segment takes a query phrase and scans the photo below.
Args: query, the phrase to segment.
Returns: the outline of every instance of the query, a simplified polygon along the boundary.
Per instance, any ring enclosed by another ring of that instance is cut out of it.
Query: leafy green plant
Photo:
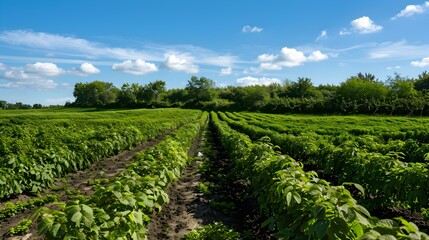
[[[58,196],[56,195],[49,194],[42,197],[32,198],[27,201],[17,201],[16,203],[10,202],[6,202],[4,206],[5,207],[0,210],[0,220],[14,216],[28,209],[41,206],[48,203],[54,202],[58,200]]]
[[[215,222],[215,223],[203,226],[202,228],[195,230],[194,230],[187,234],[181,239],[185,240],[236,240],[241,239],[240,234],[237,232],[229,228],[222,223],[220,222]]]
[[[94,193],[88,199],[81,199],[59,204],[57,210],[46,210],[38,230],[40,234],[44,234],[50,238],[68,238],[73,236],[79,239],[146,239],[147,225],[150,215],[155,211],[160,211],[162,207],[168,200],[167,190],[170,183],[177,180],[180,176],[186,165],[190,160],[186,152],[191,146],[193,139],[206,121],[208,114],[204,113],[198,121],[186,124],[167,137],[157,145],[135,155],[134,161],[124,171],[112,178],[104,185],[94,185]]]
[[[205,195],[211,195],[212,193],[210,189],[209,185],[206,181],[206,183],[199,183],[197,186],[197,192],[202,193]]]
[[[288,155],[282,155],[274,145],[270,143],[270,138],[264,137],[257,142],[252,143],[249,137],[232,129],[228,124],[236,124],[244,127],[251,133],[264,134],[262,130],[258,133],[254,131],[250,127],[235,121],[221,122],[216,113],[212,112],[211,118],[220,138],[221,143],[236,165],[236,173],[250,181],[253,189],[253,194],[256,198],[262,211],[269,217],[263,224],[276,232],[276,237],[287,239],[357,239],[363,237],[370,239],[393,237],[401,239],[415,238],[420,239],[429,239],[425,233],[420,232],[415,225],[399,218],[380,220],[371,216],[365,208],[359,205],[344,186],[331,186],[327,181],[318,178],[316,172],[307,172],[303,170],[303,164],[296,161]],[[315,148],[310,146],[301,150],[311,155]],[[219,114],[225,119],[225,115]],[[358,189],[362,188],[356,185]]]
[[[16,225],[8,230],[8,235],[10,236],[14,236],[26,233],[31,225],[33,224],[32,220],[28,219],[23,219]]]
[[[429,208],[422,208],[421,211],[422,216],[425,221],[429,221]]]

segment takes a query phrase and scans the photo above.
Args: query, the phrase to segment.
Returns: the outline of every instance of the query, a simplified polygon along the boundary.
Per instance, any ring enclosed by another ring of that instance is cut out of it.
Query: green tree
[[[287,95],[288,97],[299,98],[320,97],[321,93],[314,87],[310,78],[303,77],[299,77],[301,78],[298,78],[297,82],[292,82],[288,87]]]
[[[428,91],[429,89],[429,73],[426,71],[423,72],[423,73],[419,75],[417,80],[415,81],[414,86],[417,91]]]
[[[188,90],[189,96],[191,101],[211,101],[215,99],[216,97],[216,93],[214,90],[215,83],[213,80],[203,77],[197,78],[199,77],[193,76],[192,76],[188,83],[186,87],[187,92]]]
[[[244,107],[249,108],[247,109],[255,108],[257,109],[263,106],[267,103],[270,98],[270,93],[268,88],[264,86],[260,86],[256,85],[257,86],[249,86],[245,88],[245,92],[242,100]]]
[[[143,98],[145,101],[150,102],[154,101],[158,101],[161,99],[159,99],[162,94],[166,92],[166,85],[165,81],[159,80],[158,80],[154,82],[151,82],[145,86],[144,85],[143,92],[144,90]]]
[[[120,90],[113,86],[113,84],[111,83],[99,81],[94,81],[89,83],[79,83],[75,84],[73,95],[76,98],[75,103],[78,106],[82,106],[86,107],[93,106],[104,106],[116,102],[117,95],[119,94]]]
[[[4,109],[3,110],[7,109],[7,105],[8,105],[7,101],[3,100],[0,100],[0,109]]]
[[[37,104],[33,104],[32,108],[35,109],[41,109],[43,107],[42,104],[41,104],[35,103]]]
[[[395,77],[389,77],[387,81],[389,87],[390,95],[394,97],[395,96],[401,98],[411,98],[417,95],[417,92],[414,87],[414,80],[402,77],[399,74],[395,73]]]
[[[337,91],[339,97],[343,98],[349,101],[359,101],[363,102],[366,99],[383,99],[387,97],[388,92],[388,88],[381,82],[377,81],[373,75],[369,74],[364,75],[359,73],[357,76],[350,77],[346,82],[341,83]]]
[[[133,83],[133,85],[126,83],[121,87],[121,90],[118,95],[117,100],[118,103],[122,106],[128,106],[133,105],[137,103],[137,96],[134,88],[132,87],[136,87]]]

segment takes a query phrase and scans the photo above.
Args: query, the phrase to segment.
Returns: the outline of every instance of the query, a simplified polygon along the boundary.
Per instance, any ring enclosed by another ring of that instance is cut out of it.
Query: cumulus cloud
[[[383,27],[374,23],[369,17],[365,16],[362,17],[357,19],[356,19],[351,22],[352,28],[353,29],[358,32],[362,34],[374,33],[382,30]]]
[[[220,74],[221,76],[228,75],[232,74],[232,68],[230,67],[226,68],[223,68],[221,69]]]
[[[85,74],[96,74],[100,72],[100,70],[90,63],[82,63],[79,69],[80,69],[81,72]]]
[[[2,63],[0,63],[0,71],[6,70],[6,65]]]
[[[64,70],[60,68],[56,65],[52,63],[44,63],[39,62],[32,64],[28,64],[23,67],[14,67],[6,68],[5,66],[5,73],[3,74],[3,78],[10,79],[18,80],[31,79],[39,79],[44,77],[48,77],[57,76],[65,72]]]
[[[428,67],[429,65],[429,57],[425,57],[427,58],[424,58],[420,61],[413,61],[410,63],[412,66],[419,67]]]
[[[155,64],[147,62],[141,59],[138,59],[133,62],[132,60],[127,60],[121,63],[117,63],[113,64],[112,68],[113,70],[127,73],[135,75],[142,75],[158,71],[158,69]]]
[[[299,66],[307,62],[315,62],[322,61],[328,59],[328,55],[324,54],[318,50],[310,53],[307,57],[304,53],[293,48],[284,47],[281,50],[279,55],[265,54],[259,55],[257,59],[260,63],[260,69],[265,70],[280,70],[284,67],[294,67]]]
[[[64,72],[64,70],[60,68],[58,68],[56,64],[52,63],[46,63],[38,62],[34,64],[27,64],[25,68],[24,69],[26,72],[37,75],[48,76],[57,76]]]
[[[321,41],[319,40],[327,39],[328,37],[327,31],[325,30],[323,30],[316,39],[316,41]]]
[[[264,77],[260,78],[250,77],[252,76],[248,76],[246,77],[240,78],[236,80],[236,83],[241,86],[245,86],[260,85],[269,85],[275,83],[280,84],[280,80],[276,78],[268,78]]]
[[[398,18],[404,17],[408,17],[412,16],[416,14],[422,14],[426,12],[429,8],[429,1],[426,1],[425,3],[418,5],[408,5],[396,15],[390,19],[394,20]]]
[[[66,72],[53,63],[45,62],[38,62],[33,64],[28,64],[22,67],[8,67],[4,66],[5,70],[1,78],[8,82],[0,84],[0,88],[20,88],[25,87],[43,89],[51,89],[57,87],[58,84],[51,79],[47,79],[50,77],[57,76]]]
[[[262,32],[263,30],[263,28],[259,27],[256,26],[252,27],[248,25],[247,25],[242,28],[242,32],[247,33],[247,32],[254,33]]]
[[[258,56],[257,59],[260,62],[266,62],[273,61],[278,57],[272,54],[262,54]]]
[[[307,58],[307,61],[311,62],[315,62],[322,61],[328,59],[328,56],[327,55],[322,53],[318,50],[317,51],[313,51]]]
[[[183,56],[179,56],[172,54],[168,55],[164,63],[164,66],[171,70],[178,71],[183,71],[190,74],[198,73],[199,69],[199,67],[198,66],[193,64],[190,58],[187,59],[187,58]]]

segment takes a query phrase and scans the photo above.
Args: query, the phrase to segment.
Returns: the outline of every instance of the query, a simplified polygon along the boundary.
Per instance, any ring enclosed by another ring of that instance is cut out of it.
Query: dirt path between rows
[[[152,240],[165,239],[179,239],[192,230],[201,224],[208,224],[214,220],[214,213],[210,208],[209,204],[202,199],[202,194],[196,192],[196,187],[201,180],[201,177],[198,173],[198,162],[194,162],[187,167],[179,181],[174,183],[169,189],[168,193],[170,200],[168,204],[164,206],[161,212],[152,216],[151,222],[148,226],[148,239]]]
[[[73,192],[85,195],[90,195],[93,193],[92,186],[87,184],[88,180],[95,179],[106,178],[108,179],[125,170],[126,166],[132,161],[134,154],[156,145],[161,141],[175,129],[171,129],[154,139],[146,141],[132,149],[123,151],[118,154],[97,162],[93,164],[87,169],[68,174],[54,183],[54,188],[59,189],[58,191],[53,191],[52,188],[46,190],[39,195],[42,196],[49,194],[57,194],[59,197],[59,201],[66,201],[76,195],[74,194],[67,194],[67,192]],[[5,238],[5,235],[9,229],[23,219],[32,215],[34,209],[23,212],[13,217],[0,221],[0,239],[22,239],[22,236],[20,236]],[[9,200],[13,202],[20,201],[26,201],[32,197],[24,194],[23,194],[13,199]],[[25,239],[37,239],[35,224],[33,226],[30,230],[30,234],[26,234],[29,238]],[[0,210],[2,207],[3,203],[1,203]]]
[[[213,141],[217,138],[210,131],[206,131],[198,144],[199,148],[194,147],[198,151],[194,151],[190,156],[196,156],[199,151],[204,152],[209,145],[209,149],[204,161],[209,161],[211,166],[209,171],[215,176],[209,177],[205,174],[201,176],[199,169],[200,161],[195,161],[188,165],[183,173],[181,178],[170,186],[168,193],[170,200],[168,204],[164,205],[161,212],[155,213],[151,216],[151,221],[148,226],[148,240],[175,239],[180,239],[185,235],[198,227],[216,222],[221,222],[227,226],[241,232],[249,229],[250,234],[254,236],[253,239],[271,239],[259,233],[254,234],[251,228],[255,226],[255,232],[259,230],[260,223],[255,221],[260,219],[256,217],[259,213],[253,213],[255,207],[248,204],[242,204],[244,193],[241,185],[237,188],[237,183],[231,182],[227,179],[225,173],[230,171],[230,165],[227,164],[228,160],[225,156],[223,149],[219,149],[218,143]],[[204,195],[198,192],[198,183],[207,183],[206,181],[215,181],[221,186],[219,190],[214,190],[211,195]],[[225,213],[222,209],[213,209],[210,205],[210,201],[218,201],[226,199],[237,205]]]

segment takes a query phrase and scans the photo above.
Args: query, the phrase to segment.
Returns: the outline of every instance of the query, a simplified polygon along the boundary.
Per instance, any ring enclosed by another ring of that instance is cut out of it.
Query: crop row
[[[396,204],[400,204],[404,207],[410,207],[415,210],[419,210],[428,206],[429,193],[429,169],[427,164],[419,163],[408,163],[400,161],[395,155],[366,152],[352,145],[336,146],[330,142],[321,140],[317,141],[305,135],[301,136],[282,134],[271,130],[248,124],[244,121],[236,121],[229,118],[223,113],[218,113],[222,120],[227,121],[229,125],[235,129],[248,135],[253,139],[258,139],[268,135],[272,142],[280,147],[283,153],[288,155],[303,162],[314,166],[319,169],[323,169],[325,175],[336,174],[339,183],[350,182],[355,182],[361,184],[367,192],[366,197],[378,205],[394,206]]]
[[[253,144],[248,136],[234,130],[225,122],[219,121],[217,113],[211,112],[212,121],[220,137],[220,142],[236,165],[235,170],[240,176],[250,181],[255,196],[261,209],[269,218],[263,223],[276,231],[276,237],[287,239],[429,239],[427,235],[418,231],[417,227],[401,218],[381,220],[371,216],[365,208],[359,205],[344,186],[331,186],[327,181],[317,178],[317,173],[304,171],[301,163],[286,155],[278,153],[266,137]],[[361,190],[361,186],[355,185]]]
[[[121,120],[112,118],[108,119],[98,118],[98,125],[95,118],[91,124],[81,120],[76,123],[64,122],[60,120],[61,124],[57,123],[49,123],[42,121],[38,124],[31,121],[21,120],[21,124],[5,124],[0,126],[0,199],[5,199],[23,192],[37,192],[48,186],[58,177],[70,172],[85,168],[91,164],[108,156],[129,148],[149,139],[153,138],[168,130],[176,127],[183,123],[196,118],[200,115],[202,111],[164,110],[172,114],[176,114],[176,118],[165,119],[164,117],[157,119],[158,114],[162,115],[160,111],[149,112],[145,115],[141,115],[139,120],[136,115],[135,120],[125,119]]]
[[[347,128],[348,126],[354,124],[339,123],[334,131],[327,131],[322,134],[318,134],[319,131],[310,131],[302,132],[302,126],[289,127],[285,126],[286,122],[278,121],[275,119],[258,119],[256,115],[236,113],[232,114],[227,112],[226,115],[233,120],[244,120],[249,124],[264,128],[270,129],[279,133],[290,134],[300,136],[307,136],[315,140],[312,141],[328,141],[337,146],[340,145],[344,146],[347,145],[356,147],[367,152],[386,154],[394,152],[398,153],[398,157],[403,161],[410,162],[426,162],[428,159],[429,147],[429,143],[420,143],[419,141],[412,138],[408,138],[404,140],[394,138],[384,139],[386,133],[379,133],[379,135],[360,134],[355,135],[346,131],[340,132],[342,128]],[[318,127],[323,123],[312,122],[313,127]],[[393,136],[395,132],[390,131],[389,137]],[[423,138],[423,132],[419,131],[421,136],[418,138]],[[410,136],[415,136],[416,134],[410,134]],[[401,135],[398,131],[396,135]]]
[[[277,123],[275,127],[280,127],[285,133],[297,135],[307,132],[313,132],[322,135],[340,135],[345,133],[356,136],[365,135],[378,136],[381,140],[386,141],[390,139],[401,140],[413,139],[421,143],[429,143],[429,129],[426,127],[429,122],[427,118],[386,117],[356,116],[295,116],[275,114],[247,113],[239,113],[238,115],[242,118],[257,120],[269,123]]]
[[[159,211],[162,205],[168,201],[166,190],[171,182],[178,179],[189,160],[187,152],[191,145],[193,140],[208,117],[208,113],[204,113],[199,120],[195,120],[181,127],[157,145],[136,155],[133,162],[128,166],[126,170],[110,180],[105,186],[95,186],[95,193],[88,198],[59,204],[60,210],[45,210],[45,216],[39,226],[39,233],[44,233],[48,239],[145,239],[147,231],[146,226],[153,211]]]

